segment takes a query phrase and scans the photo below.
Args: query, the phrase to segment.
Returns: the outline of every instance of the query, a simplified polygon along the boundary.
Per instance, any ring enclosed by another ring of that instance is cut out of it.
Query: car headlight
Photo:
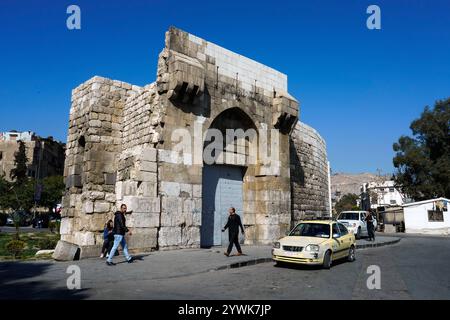
[[[280,247],[280,242],[275,242],[273,247],[277,249],[281,248]]]
[[[319,245],[309,244],[311,245],[307,245],[305,249],[305,251],[312,252],[318,252],[319,250]]]

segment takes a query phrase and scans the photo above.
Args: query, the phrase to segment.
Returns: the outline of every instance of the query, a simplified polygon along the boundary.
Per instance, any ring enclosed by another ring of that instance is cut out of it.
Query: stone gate
[[[220,245],[215,228],[221,227],[225,206],[233,205],[241,216],[246,229],[245,244],[269,244],[281,236],[297,221],[306,215],[328,213],[328,168],[324,141],[315,130],[299,122],[299,103],[288,92],[286,75],[264,65],[175,28],[166,31],[165,46],[159,56],[156,81],[143,87],[95,76],[73,90],[65,168],[66,193],[63,199],[62,240],[79,246],[81,257],[97,255],[102,242],[102,230],[105,223],[123,202],[134,213],[127,217],[127,224],[134,233],[127,239],[131,250],[140,251]],[[213,162],[205,162],[206,151],[212,156]],[[230,137],[232,132],[244,134]],[[207,237],[216,234],[216,240]],[[223,146],[222,150],[210,146]]]

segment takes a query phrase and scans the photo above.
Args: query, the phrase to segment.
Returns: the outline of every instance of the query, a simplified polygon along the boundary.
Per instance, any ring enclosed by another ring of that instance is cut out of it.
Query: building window
[[[428,210],[428,218],[429,222],[443,222],[444,220],[443,215],[443,211],[432,210]]]
[[[397,204],[396,200],[390,200],[390,204]]]
[[[389,190],[389,192],[393,193],[394,191],[395,193],[395,188],[394,187],[390,187]]]

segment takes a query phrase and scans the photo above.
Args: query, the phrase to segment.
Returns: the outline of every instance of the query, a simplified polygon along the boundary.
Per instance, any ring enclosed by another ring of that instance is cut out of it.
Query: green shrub
[[[48,227],[50,231],[51,232],[53,233],[56,228],[56,222],[54,221],[50,221],[48,225]]]
[[[21,255],[25,248],[25,242],[18,240],[14,240],[7,242],[5,246],[6,250],[13,256],[14,260],[16,257]]]
[[[42,250],[46,250],[55,249],[56,246],[58,241],[57,239],[47,238],[39,240],[38,245],[39,249]]]

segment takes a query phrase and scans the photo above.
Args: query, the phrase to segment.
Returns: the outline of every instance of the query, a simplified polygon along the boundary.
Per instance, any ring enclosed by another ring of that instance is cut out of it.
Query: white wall
[[[215,58],[216,65],[219,66],[219,74],[232,78],[235,78],[238,72],[239,81],[242,81],[242,88],[248,91],[252,91],[252,88],[255,84],[255,78],[257,81],[256,85],[271,94],[275,88],[276,89],[286,92],[288,91],[287,84],[287,75],[263,64],[236,53],[210,42],[204,40],[189,33],[189,40],[200,45],[204,43],[206,44],[204,53]],[[202,61],[205,57],[197,57]]]
[[[417,233],[440,234],[450,234],[450,216],[449,211],[443,211],[444,221],[442,222],[428,222],[428,210],[433,210],[433,202],[429,202],[421,205],[404,207],[405,233]]]

